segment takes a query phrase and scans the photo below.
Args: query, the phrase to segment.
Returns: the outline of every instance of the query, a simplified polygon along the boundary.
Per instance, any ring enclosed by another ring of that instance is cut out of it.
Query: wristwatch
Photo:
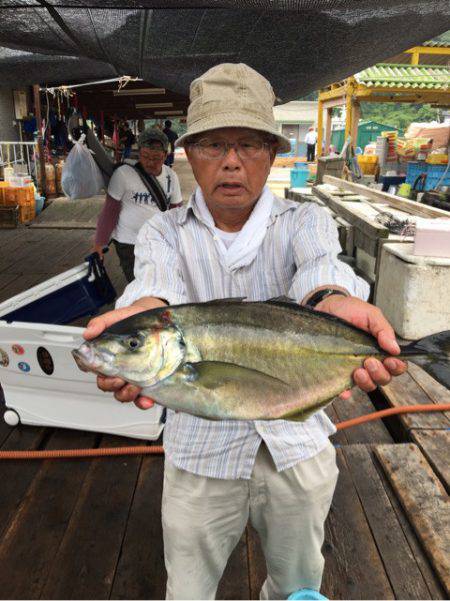
[[[320,290],[311,296],[306,303],[305,306],[313,308],[323,300],[329,296],[336,294],[346,296],[348,296],[348,294],[340,290],[328,288]]]

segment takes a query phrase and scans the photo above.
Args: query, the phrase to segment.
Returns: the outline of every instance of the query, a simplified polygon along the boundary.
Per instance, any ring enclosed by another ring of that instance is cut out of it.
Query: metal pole
[[[46,188],[45,163],[43,143],[42,136],[42,129],[41,106],[40,100],[39,85],[35,84],[33,87],[35,113],[37,124],[37,143],[39,158],[40,174],[39,181],[37,181],[38,187],[42,196],[45,196]],[[37,172],[36,175],[37,178]]]

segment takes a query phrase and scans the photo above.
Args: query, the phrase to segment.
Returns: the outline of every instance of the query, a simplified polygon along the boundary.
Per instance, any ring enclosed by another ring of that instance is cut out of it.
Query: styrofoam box
[[[417,219],[414,244],[414,255],[421,256],[439,257],[450,258],[450,219]]]
[[[438,258],[417,256],[413,254],[413,243],[385,243],[382,248],[379,267],[375,303],[382,311],[399,336],[408,340],[415,340],[441,331],[450,330],[450,303],[447,301],[450,289],[450,258]]]
[[[14,425],[15,412],[23,424],[69,428],[113,434],[149,440],[157,440],[164,426],[160,421],[163,409],[158,404],[144,412],[131,403],[120,403],[109,393],[104,393],[97,388],[95,374],[80,371],[71,354],[71,350],[78,347],[82,341],[83,328],[67,326],[17,322],[9,323],[0,320],[0,381],[8,410],[5,414],[5,420]],[[50,375],[44,372],[38,358],[38,350],[41,346],[48,351],[53,362],[54,372]]]

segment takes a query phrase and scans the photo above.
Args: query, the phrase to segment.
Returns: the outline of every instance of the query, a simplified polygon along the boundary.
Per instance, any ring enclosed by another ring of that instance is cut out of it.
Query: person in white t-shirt
[[[132,164],[124,164],[115,170],[110,180],[104,205],[98,219],[95,238],[94,249],[102,257],[104,248],[112,241],[116,249],[122,269],[128,282],[134,280],[134,247],[138,232],[144,223],[160,210],[155,197],[144,182],[141,175]],[[169,141],[166,135],[159,129],[146,129],[139,137],[138,141],[139,153],[139,160],[138,164],[146,174],[154,177],[165,195],[166,204],[171,208],[182,205],[182,198],[178,176],[172,169],[164,164],[169,147]]]
[[[310,127],[305,137],[305,141],[307,145],[307,162],[311,162],[315,160],[315,148],[317,140],[317,133],[314,127]]]

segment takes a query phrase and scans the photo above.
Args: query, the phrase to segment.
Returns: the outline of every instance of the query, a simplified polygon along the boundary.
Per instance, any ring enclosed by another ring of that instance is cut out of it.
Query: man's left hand
[[[391,355],[397,355],[401,352],[392,327],[386,319],[379,308],[355,297],[347,297],[340,295],[330,295],[316,305],[316,309],[336,316],[373,335],[377,340],[380,347]],[[407,369],[406,363],[392,356],[387,358],[382,362],[372,357],[365,360],[364,366],[355,370],[353,374],[353,378],[356,385],[366,392],[375,390],[378,385],[384,385],[389,383],[392,377],[404,373]],[[345,391],[340,396],[345,399],[351,396],[351,391]]]

